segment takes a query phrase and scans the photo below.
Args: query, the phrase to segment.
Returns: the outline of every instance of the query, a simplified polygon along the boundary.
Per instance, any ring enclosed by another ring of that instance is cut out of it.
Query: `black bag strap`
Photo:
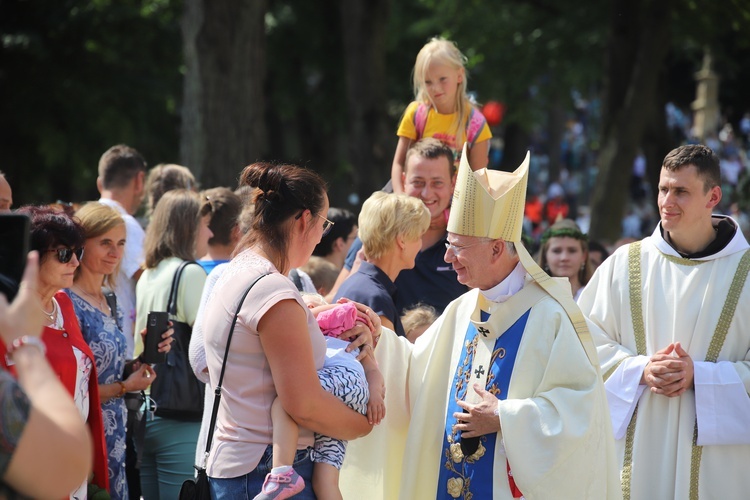
[[[292,280],[298,291],[303,292],[304,290],[303,284],[301,276],[296,268],[295,268],[293,269],[292,269],[289,275],[290,279]]]
[[[117,301],[116,294],[112,291],[108,291],[104,293],[105,299],[110,309],[111,316],[115,321],[118,327],[118,328],[122,329],[122,325],[120,323],[118,319],[117,308]]]
[[[206,442],[206,446],[204,458],[204,462],[201,469],[205,469],[207,459],[210,451],[221,399],[221,392],[224,375],[231,342],[238,317],[246,296],[259,280],[272,273],[264,273],[253,281],[244,292],[239,302],[231,324],[227,339],[223,361],[217,385],[214,391],[214,399],[211,419]]]
[[[201,265],[194,261],[183,261],[179,266],[174,275],[171,286],[170,293],[167,305],[167,312],[172,316],[176,316],[177,302],[179,284],[182,272],[188,265],[193,264],[200,266]]]

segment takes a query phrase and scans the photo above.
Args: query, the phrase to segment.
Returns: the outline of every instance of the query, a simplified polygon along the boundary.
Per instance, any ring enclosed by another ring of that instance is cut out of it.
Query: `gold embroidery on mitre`
[[[522,163],[513,173],[491,170],[484,168],[473,172],[468,162],[468,155],[465,144],[460,164],[447,229],[451,233],[467,236],[482,237],[517,242],[521,239],[530,154],[528,152]]]

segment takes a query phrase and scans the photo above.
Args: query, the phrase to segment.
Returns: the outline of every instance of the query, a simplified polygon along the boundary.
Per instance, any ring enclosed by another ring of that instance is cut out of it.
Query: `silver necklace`
[[[105,307],[106,303],[103,299],[103,296],[97,297],[84,290],[81,286],[76,283],[75,288],[81,292],[86,296],[94,300],[99,309],[103,311],[106,311]]]
[[[42,308],[42,310],[46,317],[48,318],[49,322],[48,326],[58,330],[62,330],[64,323],[62,319],[61,311],[57,302],[54,296],[52,299],[53,309],[51,313],[49,313]]]
[[[47,312],[41,305],[40,307],[45,315],[47,317],[50,324],[54,323],[56,319],[57,313],[57,304],[56,300],[53,298],[51,299],[52,303],[52,312]]]

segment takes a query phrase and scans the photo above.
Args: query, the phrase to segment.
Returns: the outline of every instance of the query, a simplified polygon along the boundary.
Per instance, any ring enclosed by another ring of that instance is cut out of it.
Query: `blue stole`
[[[447,408],[441,465],[436,498],[450,500],[457,498],[491,499],[493,494],[494,472],[494,459],[497,434],[489,434],[480,437],[480,444],[476,452],[468,457],[464,457],[460,447],[460,432],[454,432],[452,428],[456,423],[453,413],[464,411],[456,402],[465,399],[467,390],[472,390],[471,371],[477,344],[477,328],[470,322],[465,335],[464,348],[459,359]],[[530,308],[506,331],[496,339],[493,349],[490,370],[487,379],[486,389],[501,400],[506,399],[510,380],[521,340],[530,312]],[[481,321],[486,322],[490,314],[481,311]]]

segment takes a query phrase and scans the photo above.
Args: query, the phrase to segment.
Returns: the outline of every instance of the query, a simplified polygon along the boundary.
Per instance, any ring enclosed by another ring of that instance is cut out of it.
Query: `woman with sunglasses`
[[[108,469],[97,376],[94,355],[82,336],[71,300],[63,290],[72,286],[76,269],[84,252],[83,247],[85,239],[82,227],[71,217],[65,213],[45,206],[26,206],[17,211],[31,218],[30,249],[39,251],[40,263],[37,284],[37,289],[46,323],[42,335],[42,340],[46,347],[46,356],[54,371],[73,398],[82,418],[86,421],[93,438],[93,470],[92,487],[109,490]],[[70,494],[70,498],[86,498],[89,485],[85,481]],[[0,361],[8,369],[4,346],[0,350]]]
[[[129,498],[125,465],[126,429],[126,419],[127,411],[124,398],[126,393],[145,390],[155,379],[156,375],[151,366],[136,360],[126,364],[127,344],[125,336],[121,329],[122,315],[112,292],[124,252],[126,232],[124,221],[115,208],[96,202],[91,202],[81,207],[75,215],[85,234],[84,252],[75,274],[73,287],[66,290],[73,303],[82,334],[95,356],[107,448],[111,499],[116,500]],[[169,352],[171,340],[169,331],[163,335],[164,339],[160,347],[161,352]]]

